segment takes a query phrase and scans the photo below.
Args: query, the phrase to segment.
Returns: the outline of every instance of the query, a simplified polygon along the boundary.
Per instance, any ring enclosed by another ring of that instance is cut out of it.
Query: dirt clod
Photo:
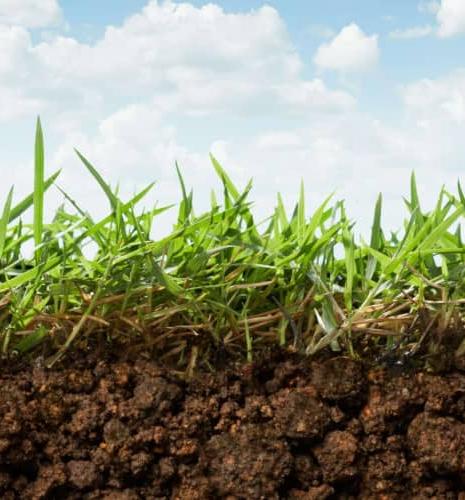
[[[92,487],[96,485],[98,481],[98,473],[96,465],[90,461],[71,460],[73,461],[68,462],[67,466],[69,478],[69,482],[78,489],[81,490]]]
[[[318,461],[321,466],[324,480],[329,483],[337,481],[342,481],[350,479],[356,476],[357,470],[354,464],[357,451],[357,440],[353,435],[345,431],[334,431],[326,435],[322,444],[314,448],[314,453]]]
[[[328,407],[321,401],[314,397],[312,389],[296,390],[284,389],[271,398],[271,404],[275,411],[275,422],[278,428],[284,436],[291,438],[315,438],[321,436],[323,432],[330,422],[330,412]]]

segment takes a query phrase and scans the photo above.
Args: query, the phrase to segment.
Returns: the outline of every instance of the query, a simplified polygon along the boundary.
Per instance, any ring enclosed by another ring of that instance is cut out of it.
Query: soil
[[[99,499],[118,500],[153,499],[291,499],[295,500],[354,499],[465,499],[465,374],[456,369],[439,375],[416,370],[369,369],[343,356],[312,360],[279,351],[253,364],[227,366],[213,373],[201,373],[188,382],[175,377],[172,372],[147,359],[125,360],[118,357],[75,354],[50,371],[38,361],[31,366],[5,362],[0,368],[0,499]]]

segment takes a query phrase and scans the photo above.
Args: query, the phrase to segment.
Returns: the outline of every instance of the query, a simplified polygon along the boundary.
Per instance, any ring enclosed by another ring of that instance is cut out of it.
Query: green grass
[[[5,200],[0,220],[0,344],[3,355],[34,355],[45,351],[50,366],[70,348],[96,345],[94,339],[104,336],[107,342],[143,348],[191,373],[197,365],[208,366],[220,350],[250,361],[263,349],[275,345],[312,355],[326,348],[355,357],[374,357],[395,351],[407,355],[430,355],[439,352],[450,330],[458,332],[453,349],[457,355],[465,353],[465,339],[462,324],[465,295],[465,250],[459,226],[465,215],[465,198],[459,183],[457,196],[441,189],[435,209],[423,212],[413,174],[402,231],[388,235],[382,229],[382,196],[377,199],[369,243],[355,236],[354,223],[348,218],[343,201],[332,201],[332,195],[307,218],[303,183],[293,213],[287,214],[280,194],[274,212],[262,223],[255,222],[249,199],[251,181],[242,191],[236,187],[220,164],[211,156],[212,165],[222,186],[222,202],[212,193],[210,211],[198,215],[194,212],[193,192],[187,190],[180,168],[176,164],[181,196],[176,223],[171,234],[158,241],[151,240],[151,228],[158,215],[171,207],[136,209],[152,190],[152,184],[129,200],[121,200],[86,157],[76,150],[84,168],[94,177],[109,203],[110,211],[102,220],[95,220],[63,191],[66,203],[57,210],[51,223],[44,222],[44,197],[59,175],[59,171],[45,180],[44,142],[40,120],[36,123],[34,193],[16,204],[12,189]],[[27,209],[33,208],[33,225],[21,220]],[[24,247],[33,241],[35,252],[32,258],[25,257]],[[85,247],[91,243],[98,249],[92,258],[86,257]]]

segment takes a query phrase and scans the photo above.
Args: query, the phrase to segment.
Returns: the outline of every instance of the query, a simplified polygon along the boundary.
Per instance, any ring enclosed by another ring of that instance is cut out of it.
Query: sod
[[[122,200],[85,156],[76,150],[84,170],[94,177],[109,205],[109,214],[97,221],[59,186],[59,171],[46,179],[43,132],[38,119],[35,142],[34,190],[28,197],[16,202],[12,188],[5,200],[0,219],[0,341],[2,357],[0,376],[0,493],[2,498],[410,498],[456,498],[465,494],[464,416],[465,403],[464,258],[461,225],[465,212],[465,197],[459,182],[456,195],[442,188],[433,210],[422,209],[413,173],[402,230],[388,235],[382,226],[382,197],[377,198],[369,241],[359,237],[342,201],[327,200],[308,218],[303,184],[294,211],[289,215],[279,194],[275,210],[266,221],[255,221],[250,200],[251,181],[241,192],[214,157],[211,161],[222,188],[221,204],[213,191],[210,211],[198,215],[177,164],[181,199],[172,233],[157,241],[151,237],[156,216],[172,207],[145,208],[152,184],[129,200]],[[50,222],[43,220],[47,190],[59,188],[65,200]],[[27,210],[32,211],[32,223],[23,222]],[[90,245],[97,249],[91,258],[85,250]],[[33,242],[32,256],[24,251]]]

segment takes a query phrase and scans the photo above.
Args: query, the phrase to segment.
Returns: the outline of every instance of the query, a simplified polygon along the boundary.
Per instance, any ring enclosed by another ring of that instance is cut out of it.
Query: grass
[[[407,356],[429,356],[439,352],[451,330],[457,331],[454,354],[465,355],[463,321],[465,298],[465,252],[460,225],[465,213],[465,198],[459,183],[456,196],[441,188],[434,210],[422,211],[414,175],[411,179],[409,198],[405,199],[406,216],[401,233],[387,235],[382,228],[382,197],[377,198],[369,243],[355,236],[353,223],[347,216],[343,201],[333,201],[331,196],[308,218],[306,214],[304,185],[292,214],[287,214],[280,194],[274,212],[262,224],[255,223],[249,199],[251,181],[241,192],[212,155],[211,162],[224,190],[220,204],[212,191],[210,211],[198,215],[194,213],[193,192],[187,189],[177,164],[181,196],[176,223],[170,235],[156,242],[151,239],[151,228],[158,215],[173,206],[136,210],[152,189],[153,183],[128,201],[121,200],[84,155],[76,151],[84,166],[98,183],[111,208],[107,216],[96,221],[62,190],[65,201],[49,224],[44,221],[44,200],[47,190],[54,186],[60,172],[45,180],[43,135],[40,120],[36,123],[34,193],[15,204],[12,189],[6,198],[0,218],[0,345],[3,355],[34,356],[44,351],[50,367],[72,347],[94,345],[93,340],[104,336],[106,341],[150,350],[163,361],[172,362],[190,374],[198,365],[208,366],[219,352],[227,352],[250,361],[263,349],[275,345],[312,355],[326,348],[358,358],[388,355],[393,352]],[[32,241],[35,249],[33,257],[25,257],[24,246]],[[92,258],[86,257],[84,248],[91,243],[98,249]],[[32,207],[33,225],[24,223],[21,218]]]

